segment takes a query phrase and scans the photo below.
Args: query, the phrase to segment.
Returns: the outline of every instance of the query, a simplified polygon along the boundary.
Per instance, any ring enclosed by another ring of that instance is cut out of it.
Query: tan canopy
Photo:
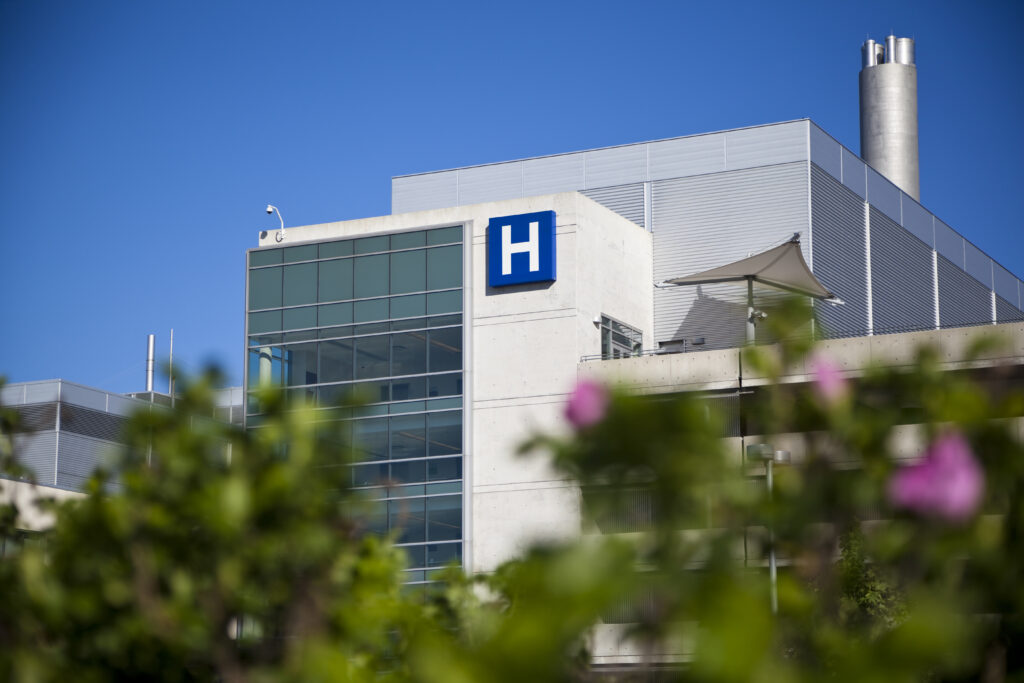
[[[751,281],[782,290],[802,295],[839,302],[838,298],[825,287],[813,274],[802,256],[799,239],[799,232],[790,241],[761,253],[718,267],[688,276],[666,280],[662,285],[695,285],[741,281]]]

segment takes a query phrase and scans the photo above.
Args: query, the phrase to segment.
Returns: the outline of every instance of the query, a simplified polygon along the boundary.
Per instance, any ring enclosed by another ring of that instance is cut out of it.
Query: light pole
[[[766,486],[769,500],[773,499],[773,468],[775,464],[785,465],[791,462],[791,455],[789,451],[783,450],[774,450],[770,444],[751,444],[746,447],[747,460],[759,460],[765,462],[766,470]],[[772,614],[777,614],[778,609],[777,588],[777,568],[773,525],[769,523],[768,527],[769,535],[769,568],[770,590],[770,602]]]

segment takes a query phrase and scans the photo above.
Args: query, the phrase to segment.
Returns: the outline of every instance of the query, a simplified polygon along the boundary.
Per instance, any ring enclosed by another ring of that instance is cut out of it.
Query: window
[[[601,359],[608,359],[623,358],[638,355],[642,349],[642,333],[638,330],[606,316],[601,315]]]

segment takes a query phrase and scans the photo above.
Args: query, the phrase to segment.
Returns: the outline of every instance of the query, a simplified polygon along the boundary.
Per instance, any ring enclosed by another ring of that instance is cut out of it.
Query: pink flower
[[[571,393],[565,408],[566,419],[577,429],[582,429],[593,425],[602,420],[606,413],[609,402],[609,396],[605,386],[590,380],[580,380]]]
[[[814,376],[814,389],[816,394],[827,403],[834,403],[846,397],[849,390],[848,383],[839,366],[829,357],[821,353],[816,353],[809,361],[810,368]]]
[[[922,515],[957,522],[965,520],[974,514],[980,504],[984,490],[984,474],[964,438],[958,433],[947,433],[934,441],[919,461],[897,471],[889,481],[888,498],[894,505],[908,509]]]

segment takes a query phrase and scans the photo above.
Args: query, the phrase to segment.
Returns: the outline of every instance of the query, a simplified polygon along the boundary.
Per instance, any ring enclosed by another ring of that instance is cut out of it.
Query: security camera
[[[274,209],[274,207],[273,206],[268,204],[266,208],[266,213],[268,214],[272,214]]]

